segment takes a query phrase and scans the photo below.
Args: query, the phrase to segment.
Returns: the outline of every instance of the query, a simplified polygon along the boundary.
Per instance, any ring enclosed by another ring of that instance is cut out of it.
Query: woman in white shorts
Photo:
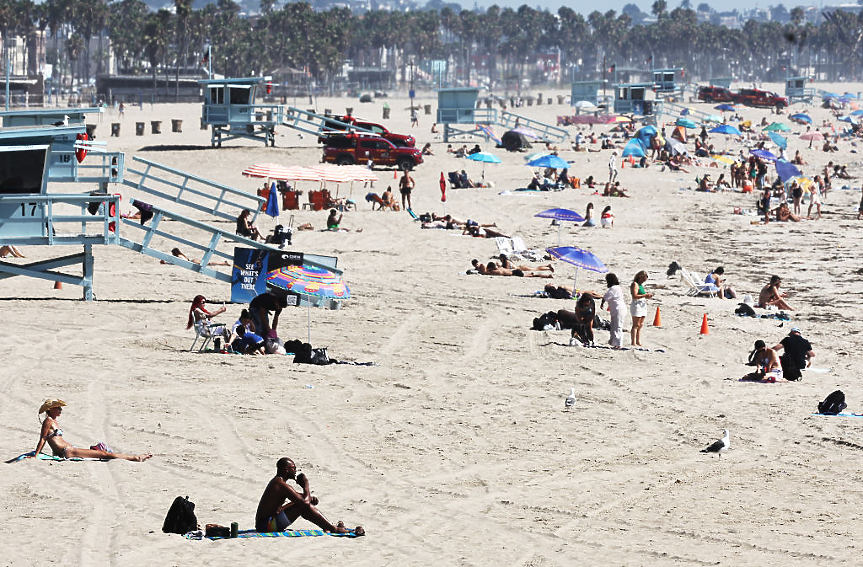
[[[812,218],[811,215],[813,207],[815,205],[817,212],[817,219],[821,219],[821,205],[819,192],[819,188],[815,183],[809,186],[810,202],[807,213],[807,218]]]
[[[640,340],[640,333],[647,315],[647,299],[652,298],[654,294],[645,292],[643,284],[648,278],[648,274],[642,270],[636,274],[633,281],[630,286],[630,290],[632,298],[631,307],[632,324],[631,329],[631,344],[635,346],[642,346]]]

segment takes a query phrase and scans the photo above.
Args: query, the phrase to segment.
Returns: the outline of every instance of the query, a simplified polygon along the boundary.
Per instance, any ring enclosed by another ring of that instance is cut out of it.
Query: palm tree
[[[175,11],[177,19],[178,35],[180,48],[178,52],[175,79],[175,101],[179,101],[179,84],[180,64],[181,60],[185,66],[187,59],[188,33],[187,25],[192,10],[192,0],[174,0]]]
[[[157,80],[156,75],[159,62],[162,60],[167,50],[168,43],[165,35],[162,31],[164,28],[162,23],[170,17],[170,13],[163,9],[156,13],[149,14],[145,23],[143,32],[143,41],[145,54],[150,64],[153,82],[153,95],[155,100],[157,93]]]

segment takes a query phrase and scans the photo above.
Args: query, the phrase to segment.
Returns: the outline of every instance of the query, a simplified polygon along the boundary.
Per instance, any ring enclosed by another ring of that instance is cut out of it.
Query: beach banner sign
[[[286,266],[303,264],[303,253],[291,251],[272,251],[248,248],[235,247],[231,285],[231,301],[235,303],[248,303],[256,296],[267,291],[266,279],[268,273]]]

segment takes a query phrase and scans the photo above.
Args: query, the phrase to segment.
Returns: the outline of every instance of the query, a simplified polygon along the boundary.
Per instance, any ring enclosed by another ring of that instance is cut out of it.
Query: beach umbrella
[[[735,127],[727,124],[722,124],[708,131],[711,133],[717,133],[726,135],[741,136],[741,132]]]
[[[550,218],[558,221],[558,246],[560,245],[561,233],[561,226],[560,221],[580,222],[584,222],[585,220],[580,214],[569,209],[561,208],[547,209],[533,216],[543,218]]]
[[[668,138],[667,142],[670,146],[673,154],[679,154],[683,155],[689,153],[686,147],[683,143],[678,140],[672,138]]]
[[[851,113],[852,116],[858,116],[863,115],[863,109],[859,109],[861,110],[855,110],[852,112]]]
[[[681,117],[682,116],[686,116],[690,114],[694,111],[692,108],[687,108],[689,107],[685,108],[680,112]]]
[[[781,181],[785,183],[791,179],[802,176],[802,174],[796,166],[788,162],[776,161],[775,166],[777,174]]]
[[[736,109],[734,106],[726,103],[724,103],[714,107],[714,109],[719,110],[723,112],[728,111],[735,111]]]
[[[310,316],[311,298],[332,299],[342,300],[350,298],[350,291],[338,275],[328,270],[314,266],[287,266],[267,273],[266,281],[268,286],[280,288],[306,297],[307,303],[307,331],[308,341],[310,344]]]
[[[692,129],[698,128],[694,121],[686,118],[678,118],[675,123],[677,126],[681,126],[685,128]]]
[[[857,120],[851,116],[843,116],[838,119],[839,121],[846,122],[851,124],[856,125],[858,124]]]
[[[781,132],[790,131],[791,129],[790,127],[782,123],[774,122],[769,125],[762,130],[769,132]]]
[[[807,132],[800,136],[800,139],[808,141],[824,141],[824,136],[820,132],[816,131],[812,132]]]
[[[769,138],[779,147],[783,149],[787,149],[787,139],[784,137],[774,132],[768,132]]]
[[[242,171],[242,175],[246,177],[282,180],[292,179],[285,176],[289,174],[289,168],[277,164],[269,163],[262,163],[260,164],[251,165]]]
[[[511,131],[529,138],[535,139],[539,139],[541,136],[536,133],[535,131],[528,128],[522,127],[512,129]]]
[[[717,115],[709,115],[703,119],[704,122],[709,123],[720,123],[722,122],[722,118]]]
[[[622,153],[622,157],[636,157],[640,158],[645,156],[645,151],[643,143],[637,138],[634,138],[628,142],[624,149]]]
[[[500,158],[490,153],[484,152],[478,152],[468,156],[468,160],[479,162],[483,163],[482,177],[484,181],[484,168],[486,163],[491,163],[495,164],[501,162]]]
[[[280,213],[279,208],[278,197],[278,193],[275,182],[272,182],[268,197],[267,203],[266,205],[265,214],[273,218],[278,217]]]
[[[729,157],[718,154],[711,154],[710,157],[716,161],[717,161],[730,165],[734,163],[736,161]]]
[[[558,156],[551,154],[549,154],[532,160],[527,163],[528,166],[537,167],[541,167],[559,169],[567,169],[571,166],[569,163]]]
[[[790,116],[789,118],[798,122],[811,124],[813,119],[806,114],[802,113],[798,113]]]
[[[776,161],[777,157],[769,151],[758,149],[750,150],[750,153],[764,160],[769,161]]]
[[[543,156],[550,155],[550,152],[546,151],[540,151],[538,152],[534,152],[523,157],[526,162],[532,161],[530,160],[536,159]]]
[[[586,250],[576,247],[558,247],[556,248],[547,248],[546,251],[553,257],[573,265],[576,267],[574,279],[574,289],[577,289],[577,285],[578,269],[581,268],[600,273],[606,273],[609,271],[602,261],[592,253]]]
[[[597,109],[596,105],[591,102],[582,100],[577,102],[572,106],[580,110],[584,110]]]

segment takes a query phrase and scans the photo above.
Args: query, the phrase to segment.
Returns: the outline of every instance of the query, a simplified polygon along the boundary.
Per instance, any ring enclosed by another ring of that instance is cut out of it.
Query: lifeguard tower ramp
[[[109,195],[106,190],[109,183],[121,183],[142,193],[136,197],[169,201],[174,206],[187,208],[220,218],[235,217],[232,207],[237,210],[250,204],[260,205],[262,198],[142,159],[135,160],[145,165],[142,171],[132,170],[130,178],[123,177],[124,155],[118,152],[110,153],[96,147],[101,153],[93,163],[79,163],[75,154],[85,148],[92,151],[95,146],[74,139],[85,130],[82,124],[77,126],[0,129],[0,245],[39,246],[77,245],[83,247],[83,252],[25,264],[0,261],[0,281],[17,275],[82,286],[85,300],[93,300],[93,245],[117,245],[221,281],[231,282],[232,274],[210,265],[215,258],[232,262],[234,256],[219,246],[231,245],[279,253],[278,249],[234,234],[233,228],[223,229],[170,210],[158,204],[144,204],[151,217],[143,221],[120,217],[120,195]],[[47,192],[49,181],[72,183],[97,183],[102,190],[52,194]],[[303,263],[340,273],[336,258],[304,253]],[[175,245],[182,245],[192,258],[200,254],[200,260],[184,260],[168,253]],[[77,264],[82,264],[82,276],[60,272],[56,269]],[[338,309],[338,301],[317,301],[316,305]],[[186,182],[165,181],[167,173],[182,178]],[[178,191],[173,196],[159,182]],[[198,184],[198,189],[191,188],[191,180]],[[300,304],[306,304],[310,299],[300,298]]]
[[[715,115],[709,113],[691,106],[678,103],[671,102],[667,100],[657,100],[654,105],[654,115],[657,120],[661,121],[669,119],[675,120],[681,117],[687,117],[695,121],[704,123],[710,122],[709,118],[713,116],[715,121]]]
[[[789,103],[800,102],[805,102],[811,104],[816,96],[816,89],[813,87],[805,87],[810,81],[810,77],[787,77],[785,80],[785,95],[788,99]]]
[[[522,127],[531,129],[541,138],[558,142],[563,141],[570,135],[565,129],[508,112],[498,113],[497,109],[489,108],[478,108],[477,103],[479,88],[447,88],[438,90],[437,122],[443,126],[444,143],[448,142],[451,137],[466,135],[482,137],[487,140],[488,136],[487,132],[476,127],[477,124],[484,125],[497,125],[510,129]]]
[[[302,110],[295,107],[288,107],[284,115],[283,125],[314,136],[320,136],[330,132],[347,131],[375,134],[374,131],[348,123],[339,120],[331,116],[322,115],[306,110]]]
[[[283,109],[282,105],[255,104],[262,90],[271,89],[271,77],[264,77],[213,79],[198,81],[204,88],[204,101],[202,113],[202,125],[211,126],[211,147],[221,147],[222,142],[238,139],[247,139],[264,142],[265,146],[275,146],[275,127],[283,122]]]

